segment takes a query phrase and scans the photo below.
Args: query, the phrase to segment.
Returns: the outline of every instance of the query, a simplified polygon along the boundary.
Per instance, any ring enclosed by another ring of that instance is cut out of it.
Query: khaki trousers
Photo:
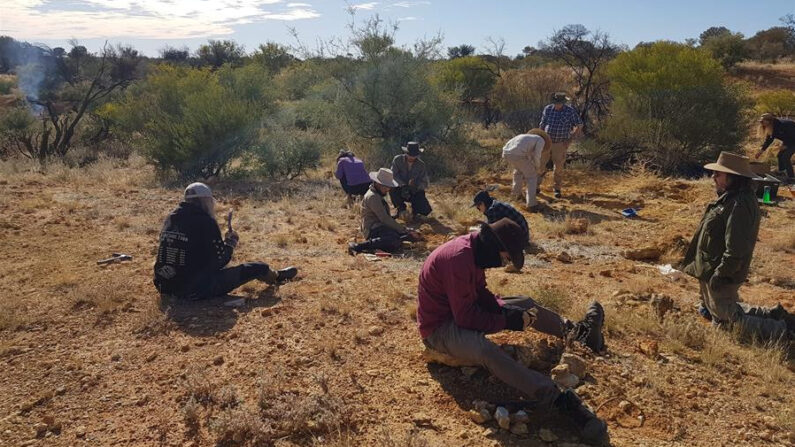
[[[538,184],[539,186],[542,182],[546,173],[546,166],[550,159],[552,160],[554,166],[553,177],[555,189],[560,189],[562,185],[563,172],[567,150],[570,144],[570,140],[561,142],[552,143],[549,148],[545,146],[542,152],[541,161],[541,172],[539,173]]]
[[[753,306],[740,302],[738,291],[740,284],[723,285],[716,289],[712,289],[707,282],[699,280],[702,304],[712,313],[713,324],[726,329],[731,329],[734,325],[738,325],[743,335],[761,340],[776,340],[786,335],[787,327],[785,322],[771,317],[769,308]]]
[[[484,333],[459,327],[451,319],[424,340],[425,345],[437,351],[468,362],[478,364],[486,368],[501,381],[522,392],[529,398],[537,401],[540,408],[549,408],[560,392],[555,384],[548,376],[527,368],[516,361],[498,346],[486,338]],[[527,309],[536,309],[537,317],[532,327],[538,331],[563,338],[566,321],[554,312],[543,307],[526,297],[505,298],[505,303]]]
[[[505,155],[504,158],[509,165],[514,168],[513,172],[512,193],[513,197],[522,197],[522,188],[526,183],[526,193],[525,198],[527,207],[531,207],[537,205],[536,192],[538,181],[538,177],[535,164],[530,156],[521,156]]]

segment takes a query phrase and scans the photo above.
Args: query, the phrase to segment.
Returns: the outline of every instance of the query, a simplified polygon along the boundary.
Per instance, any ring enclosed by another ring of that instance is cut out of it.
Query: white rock
[[[567,353],[563,353],[560,363],[565,364],[569,366],[569,372],[579,377],[585,377],[587,369],[587,365],[585,359],[575,354]]]
[[[554,381],[559,385],[564,388],[573,388],[577,386],[580,381],[579,377],[569,371],[569,365],[561,364],[552,369],[550,374],[553,381]]]
[[[497,422],[500,427],[507,430],[510,428],[510,415],[507,409],[503,407],[497,407],[494,414],[494,418]]]
[[[470,419],[474,422],[478,424],[482,424],[486,422],[491,419],[491,415],[486,411],[469,410]]]
[[[512,415],[512,420],[517,423],[525,423],[525,424],[529,422],[529,416],[525,411],[521,410],[518,411]]]

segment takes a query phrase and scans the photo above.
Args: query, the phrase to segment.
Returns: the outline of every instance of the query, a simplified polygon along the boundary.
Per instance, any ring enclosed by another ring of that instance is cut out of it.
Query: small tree
[[[549,101],[550,92],[568,90],[572,82],[570,71],[564,67],[548,67],[509,70],[502,73],[496,83],[493,93],[494,106],[499,109],[504,123],[512,130],[517,133],[525,132],[537,126],[540,121],[543,108]]]
[[[727,82],[724,71],[718,62],[702,51],[680,44],[669,42],[658,42],[650,46],[639,47],[618,56],[609,66],[608,74],[611,79],[611,91],[615,99],[611,116],[598,136],[607,150],[603,155],[613,162],[622,162],[632,158],[642,160],[666,173],[700,173],[700,165],[708,160],[713,160],[721,150],[736,150],[745,136],[744,114],[750,104],[744,91],[738,86]]]
[[[163,61],[175,64],[180,64],[187,63],[189,59],[190,55],[190,51],[187,47],[177,48],[167,46],[159,51],[161,59],[163,59]]]
[[[275,74],[279,72],[284,68],[288,66],[296,60],[289,52],[287,48],[277,43],[272,42],[268,42],[265,44],[261,44],[257,50],[252,55],[252,60],[266,68],[270,73]]]
[[[609,84],[607,78],[601,74],[608,64],[621,50],[621,46],[611,42],[607,34],[598,31],[594,32],[590,31],[582,25],[568,25],[554,33],[542,46],[543,51],[572,69],[577,87],[575,98],[586,133],[590,133],[594,124],[607,115],[610,98],[608,88]]]
[[[196,54],[197,59],[200,66],[206,66],[216,70],[225,64],[229,64],[236,67],[242,65],[242,60],[245,55],[244,47],[231,40],[209,40],[207,44],[203,44],[197,49]]]
[[[724,68],[729,69],[748,56],[748,52],[744,38],[743,33],[733,33],[727,29],[723,28],[725,32],[713,33],[705,37],[705,34],[713,28],[704,32],[701,36],[701,47],[707,51],[712,57],[719,61]]]
[[[751,57],[758,60],[772,62],[782,57],[789,57],[795,55],[795,28],[788,26],[778,26],[757,32],[754,36],[749,39],[747,43]]]
[[[475,47],[467,44],[462,45],[453,47],[449,47],[447,51],[448,57],[450,59],[454,59],[456,58],[467,57],[475,54]]]
[[[777,116],[790,117],[795,117],[795,92],[787,89],[782,89],[778,90],[768,91],[758,94],[756,109],[759,113],[772,113]]]
[[[699,41],[700,45],[704,45],[707,41],[714,38],[721,37],[732,34],[730,30],[723,26],[714,26],[709,28],[703,32],[699,36]]]

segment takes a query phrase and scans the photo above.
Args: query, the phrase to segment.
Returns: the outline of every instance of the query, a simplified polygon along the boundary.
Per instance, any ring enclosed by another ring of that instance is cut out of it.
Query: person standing
[[[160,235],[160,239],[154,271],[154,284],[161,294],[171,295],[181,299],[196,300],[223,295],[248,282],[255,279],[271,284],[283,282],[294,278],[299,271],[293,266],[280,270],[273,270],[265,262],[250,262],[232,267],[227,267],[239,240],[238,234],[230,228],[223,239],[215,217],[214,206],[215,202],[210,188],[202,183],[192,183],[185,189],[184,200],[165,220]]]
[[[573,137],[581,130],[583,123],[576,110],[565,103],[571,99],[562,92],[552,94],[552,104],[547,105],[543,110],[542,117],[539,127],[547,132],[551,140],[550,148],[545,148],[541,158],[541,165],[542,171],[539,177],[539,184],[543,181],[546,171],[547,162],[551,159],[554,165],[554,198],[561,198],[562,179],[567,150]]]
[[[781,140],[782,145],[777,155],[779,173],[787,176],[786,183],[792,183],[795,179],[795,172],[793,172],[792,156],[795,154],[795,121],[780,119],[769,113],[765,113],[760,117],[759,122],[763,132],[766,137],[761,148],[756,155],[758,159],[767,149],[775,139]]]
[[[528,210],[535,211],[539,209],[536,196],[538,189],[539,172],[542,168],[542,154],[552,143],[547,133],[539,129],[533,129],[527,133],[518,135],[509,140],[503,147],[502,157],[513,168],[512,195],[521,200],[523,186],[526,186],[525,202]]]
[[[362,160],[356,157],[352,151],[340,150],[338,155],[335,176],[340,182],[341,186],[347,195],[349,205],[353,202],[355,196],[364,196],[368,190],[371,180]]]
[[[419,143],[411,141],[402,149],[404,154],[395,156],[390,167],[398,186],[390,190],[390,198],[397,211],[397,217],[407,219],[407,202],[411,204],[412,213],[410,217],[413,219],[416,215],[428,216],[432,210],[431,206],[426,197],[426,190],[429,184],[426,165],[419,157],[426,150],[420,147]]]
[[[701,306],[707,310],[701,314],[721,328],[728,330],[737,329],[746,336],[763,340],[777,340],[789,334],[790,338],[795,330],[795,322],[792,315],[785,311],[780,304],[775,308],[754,307],[741,302],[738,291],[748,275],[760,225],[760,211],[756,196],[751,187],[751,180],[757,176],[751,171],[748,157],[722,151],[716,163],[705,164],[704,168],[711,171],[718,199],[708,205],[700,224],[689,245],[681,265],[682,271],[699,280]]]

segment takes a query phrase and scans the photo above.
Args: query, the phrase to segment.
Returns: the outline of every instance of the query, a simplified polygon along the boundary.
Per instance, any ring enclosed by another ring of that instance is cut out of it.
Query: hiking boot
[[[271,285],[284,282],[293,278],[297,275],[298,271],[297,267],[288,267],[277,271],[271,270],[261,279],[265,282]]]
[[[600,419],[588,408],[583,403],[573,390],[567,389],[558,396],[552,404],[561,414],[569,417],[573,420],[580,430],[580,435],[583,441],[592,445],[602,445],[608,440],[607,427],[606,423]]]
[[[554,198],[558,198],[557,199],[561,198],[562,194],[561,195],[561,191],[559,188],[555,188],[553,194]]]
[[[358,252],[357,248],[358,244],[354,242],[349,242],[347,246],[347,253],[352,256],[355,256]]]
[[[579,342],[585,345],[595,353],[601,352],[605,347],[604,338],[602,333],[602,329],[604,322],[604,310],[600,303],[593,301],[589,306],[583,319],[574,325],[568,334],[568,338]]]

